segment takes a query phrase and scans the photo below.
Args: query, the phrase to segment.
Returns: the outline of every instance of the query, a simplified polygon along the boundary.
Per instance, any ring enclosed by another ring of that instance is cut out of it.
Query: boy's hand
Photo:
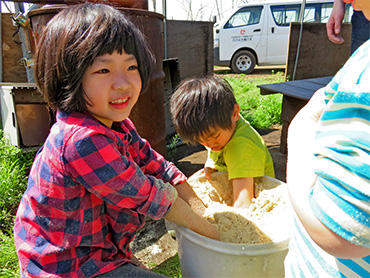
[[[204,172],[206,179],[210,180],[211,178],[211,173],[217,171],[216,169],[208,167],[204,167]]]

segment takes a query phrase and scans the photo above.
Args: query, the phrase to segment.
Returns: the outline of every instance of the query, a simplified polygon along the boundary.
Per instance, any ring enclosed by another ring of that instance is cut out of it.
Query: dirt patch
[[[147,267],[151,268],[155,265],[159,265],[177,254],[177,243],[166,230],[164,220],[155,221],[148,219],[148,222],[135,238],[132,247],[134,253]],[[207,156],[207,152],[202,145],[193,146],[182,144],[177,147],[176,151],[173,155],[176,166],[187,176],[190,176],[203,167]],[[265,141],[268,147],[274,162],[275,174],[276,178],[282,181],[286,182],[286,154],[280,153],[280,142],[281,126],[277,125],[269,129],[262,129],[258,130]]]
[[[222,77],[225,76],[232,77],[234,76],[242,79],[248,81],[270,79],[274,80],[276,78],[275,74],[280,76],[284,76],[285,72],[285,66],[257,66],[253,71],[252,73],[246,75],[236,74],[232,72],[230,68],[226,67],[215,67],[214,73],[218,76]]]

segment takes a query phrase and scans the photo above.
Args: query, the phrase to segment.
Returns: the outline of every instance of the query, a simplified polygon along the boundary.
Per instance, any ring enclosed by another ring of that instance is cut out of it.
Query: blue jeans
[[[354,12],[351,19],[352,26],[351,47],[351,54],[360,46],[370,38],[370,21],[366,19],[366,18],[361,11],[354,11]]]

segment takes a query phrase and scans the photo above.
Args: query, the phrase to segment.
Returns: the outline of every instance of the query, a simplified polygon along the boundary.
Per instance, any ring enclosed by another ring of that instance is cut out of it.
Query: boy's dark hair
[[[143,35],[131,21],[119,11],[107,5],[101,4],[86,3],[72,6],[61,11],[49,21],[39,40],[36,54],[35,77],[36,83],[48,104],[54,110],[58,109],[68,112],[87,112],[87,99],[82,87],[82,78],[87,68],[92,65],[95,58],[106,54],[111,54],[115,51],[121,54],[124,50],[127,54],[133,54],[138,62],[142,85],[142,92],[145,90],[150,80],[154,62],[154,58]]]
[[[213,76],[207,76],[202,78],[193,78],[185,80],[181,83],[172,96],[170,102],[170,108],[174,125],[179,135],[185,142],[194,143],[199,142],[207,136],[212,128],[230,129],[232,125],[232,115],[234,111],[236,100],[230,85],[226,80]]]

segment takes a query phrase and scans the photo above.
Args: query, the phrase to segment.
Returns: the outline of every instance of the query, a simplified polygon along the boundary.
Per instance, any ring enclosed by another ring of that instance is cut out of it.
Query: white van
[[[295,0],[287,0],[279,2],[275,1],[257,2],[249,3],[233,11],[230,16],[214,24],[214,65],[224,66],[228,66],[236,73],[243,73],[247,74],[253,71],[256,64],[261,66],[266,65],[285,65],[286,61],[289,33],[289,28],[290,22],[299,22],[300,13],[303,0],[299,1]],[[306,0],[303,22],[321,22],[326,23],[331,13],[333,5],[333,0]],[[346,5],[346,13],[344,22],[350,22],[350,5]]]

